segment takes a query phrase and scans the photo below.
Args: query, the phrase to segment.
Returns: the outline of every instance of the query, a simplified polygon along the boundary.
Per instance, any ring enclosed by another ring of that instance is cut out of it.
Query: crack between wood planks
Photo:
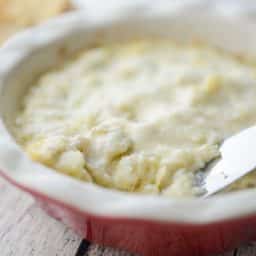
[[[84,239],[83,239],[80,244],[75,255],[76,256],[85,256],[87,251],[88,251],[89,248],[91,244],[90,242]]]

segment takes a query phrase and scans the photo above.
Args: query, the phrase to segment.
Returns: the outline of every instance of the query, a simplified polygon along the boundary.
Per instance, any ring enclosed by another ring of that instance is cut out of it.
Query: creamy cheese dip
[[[78,179],[125,191],[158,194],[170,196],[191,196],[198,192],[193,183],[194,173],[219,155],[219,144],[226,138],[240,130],[256,123],[256,71],[254,66],[242,61],[235,57],[207,47],[190,45],[178,46],[167,40],[145,40],[101,46],[85,50],[77,57],[63,65],[58,69],[44,74],[31,87],[23,101],[23,106],[17,117],[14,132],[18,140],[32,159]],[[254,185],[253,175],[234,185],[238,188]]]

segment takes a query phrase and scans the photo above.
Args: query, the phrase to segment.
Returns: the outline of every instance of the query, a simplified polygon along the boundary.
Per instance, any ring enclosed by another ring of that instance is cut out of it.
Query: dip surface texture
[[[207,47],[189,45],[177,46],[168,40],[145,40],[101,46],[85,50],[77,57],[55,70],[42,75],[30,88],[24,99],[21,111],[18,113],[14,129],[15,136],[31,158],[59,171],[82,180],[125,191],[158,194],[169,196],[195,196],[198,190],[193,183],[194,173],[219,155],[218,147],[224,139],[239,131],[256,123],[256,71],[254,66],[228,54]],[[236,184],[236,188],[255,185],[253,179],[247,177]]]

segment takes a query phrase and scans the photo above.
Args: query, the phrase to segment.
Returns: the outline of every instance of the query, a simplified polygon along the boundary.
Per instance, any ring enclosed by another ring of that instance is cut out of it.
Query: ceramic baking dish
[[[96,185],[84,183],[60,174],[37,163],[31,161],[17,144],[9,131],[20,101],[30,82],[41,73],[61,63],[64,59],[81,49],[97,42],[103,42],[111,40],[126,40],[130,38],[161,37],[170,37],[177,41],[189,41],[198,40],[238,54],[242,54],[252,58],[256,57],[256,41],[255,26],[242,21],[209,15],[198,12],[189,12],[185,10],[174,11],[147,9],[128,13],[114,13],[107,15],[89,15],[83,12],[72,13],[20,34],[8,41],[0,51],[0,109],[1,113],[0,134],[0,167],[2,176],[18,187],[32,194],[49,214],[62,221],[72,228],[83,237],[94,242],[131,251],[150,256],[163,255],[207,255],[231,249],[245,241],[256,239],[256,190],[246,190],[225,195],[221,195],[206,199],[174,199],[152,196],[129,194],[105,189]]]

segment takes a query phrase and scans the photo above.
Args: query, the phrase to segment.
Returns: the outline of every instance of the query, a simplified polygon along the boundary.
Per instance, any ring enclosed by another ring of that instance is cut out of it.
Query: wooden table
[[[32,197],[20,191],[0,178],[0,255],[3,256],[86,256],[131,256],[131,254],[123,251],[119,251],[108,248],[104,248],[100,246],[91,244],[77,236],[74,232],[61,223],[50,217],[42,210],[41,210]],[[232,252],[228,252],[221,256],[256,256],[256,244],[251,243],[243,247],[237,249]]]

